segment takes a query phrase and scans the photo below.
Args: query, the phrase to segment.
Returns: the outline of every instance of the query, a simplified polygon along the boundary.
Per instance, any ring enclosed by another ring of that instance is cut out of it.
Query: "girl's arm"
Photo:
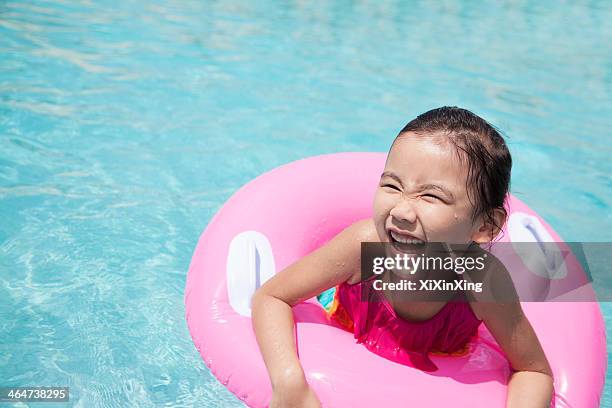
[[[273,400],[282,401],[288,403],[305,403],[309,406],[318,406],[312,402],[312,393],[309,389],[297,355],[295,340],[292,306],[316,295],[327,289],[350,279],[360,272],[360,258],[361,242],[378,240],[372,220],[368,219],[356,223],[347,228],[324,245],[280,272],[270,279],[256,291],[251,301],[253,329],[273,387]]]
[[[537,336],[522,309],[520,303],[516,301],[507,303],[485,302],[473,302],[472,306],[476,314],[480,317],[505,353],[510,363],[513,372],[508,385],[507,408],[519,407],[524,408],[549,408],[553,391],[553,378],[552,371]]]

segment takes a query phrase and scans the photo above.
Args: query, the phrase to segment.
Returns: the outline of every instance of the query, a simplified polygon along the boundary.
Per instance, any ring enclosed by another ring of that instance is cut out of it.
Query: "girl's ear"
[[[507,214],[504,208],[495,208],[491,214],[491,218],[488,218],[483,215],[479,219],[477,224],[475,224],[476,228],[475,232],[472,235],[472,240],[479,244],[491,242],[500,233],[503,226],[506,221]]]

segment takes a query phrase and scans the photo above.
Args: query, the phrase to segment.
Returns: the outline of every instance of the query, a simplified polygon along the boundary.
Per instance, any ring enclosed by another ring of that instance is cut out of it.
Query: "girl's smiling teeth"
[[[409,244],[418,245],[423,244],[426,242],[424,241],[416,238],[412,236],[400,234],[392,230],[389,230],[390,236],[392,240],[393,241],[404,244]]]

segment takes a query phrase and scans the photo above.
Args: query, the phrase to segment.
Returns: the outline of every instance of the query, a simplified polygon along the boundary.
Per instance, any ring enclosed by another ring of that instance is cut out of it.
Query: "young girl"
[[[361,242],[403,243],[438,242],[463,244],[491,242],[500,232],[507,215],[503,207],[510,183],[511,157],[503,138],[489,123],[469,111],[454,107],[442,107],[422,114],[407,124],[393,142],[374,198],[373,217],[354,223],[324,245],[277,274],[256,291],[252,300],[253,328],[272,383],[273,393],[270,407],[320,407],[320,402],[306,381],[295,347],[292,306],[316,295],[329,288],[336,287],[334,302],[329,317],[348,330],[354,331],[356,338],[372,351],[395,361],[428,371],[437,369],[426,354],[435,352],[462,353],[483,321],[506,355],[513,370],[508,386],[507,407],[549,407],[553,389],[552,372],[538,339],[518,302],[480,302],[472,298],[467,302],[369,302],[365,308],[360,293],[370,287],[361,274]],[[376,340],[384,337],[403,341],[372,348]]]

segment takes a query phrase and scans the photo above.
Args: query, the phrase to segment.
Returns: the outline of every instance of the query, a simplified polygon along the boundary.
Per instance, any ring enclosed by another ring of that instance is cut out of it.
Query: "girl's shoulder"
[[[362,242],[379,242],[380,240],[378,236],[374,222],[373,218],[367,218],[358,221],[352,224],[350,228],[354,231],[356,241],[360,244]],[[363,277],[361,273],[361,269],[359,266],[353,273],[350,278],[345,282],[351,286],[360,282],[367,277]],[[357,264],[361,266],[361,261]]]
[[[374,222],[373,218],[366,218],[355,222],[349,227],[354,230],[356,237],[359,238],[360,242],[378,242],[379,239]]]

